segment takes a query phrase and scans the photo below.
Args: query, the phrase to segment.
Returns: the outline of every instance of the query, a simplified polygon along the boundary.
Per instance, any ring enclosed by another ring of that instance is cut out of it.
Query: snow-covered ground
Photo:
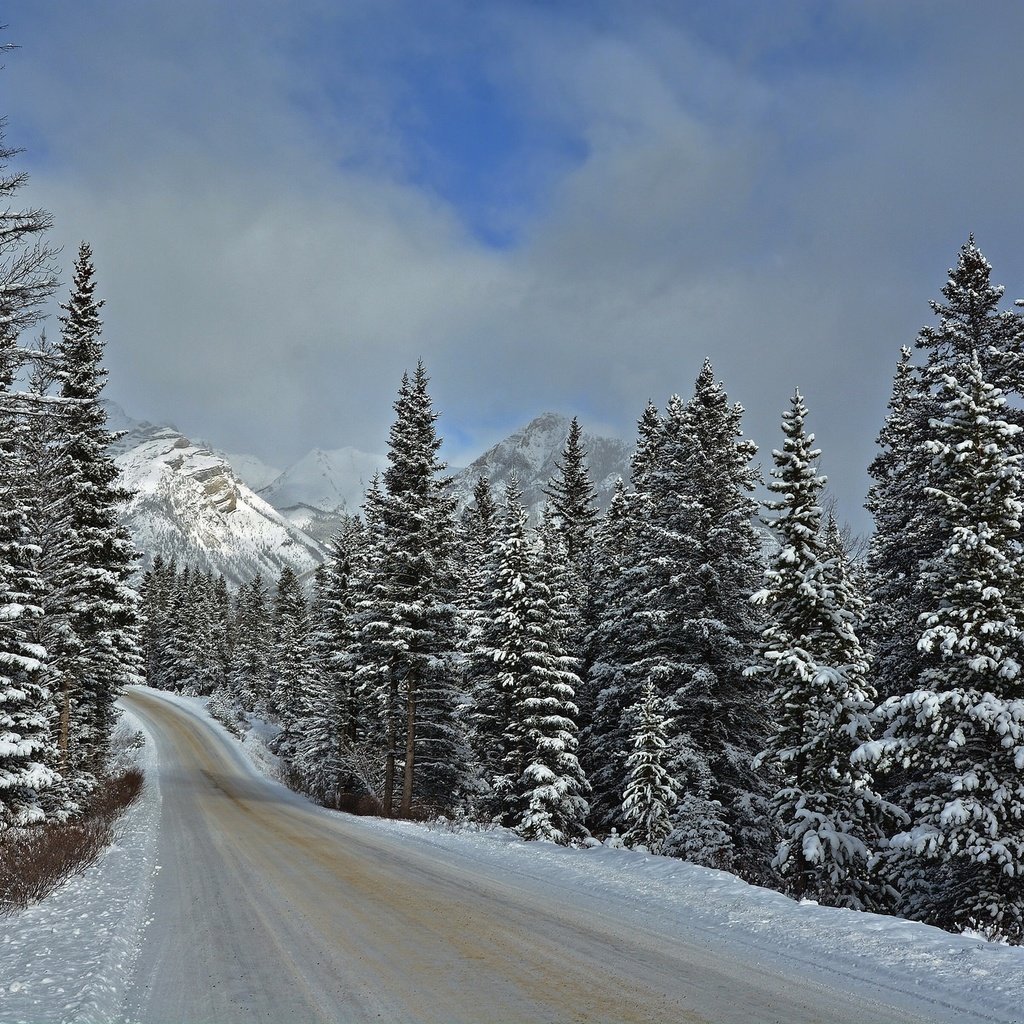
[[[129,712],[125,712],[122,727],[143,731],[146,741],[137,758],[147,780],[141,797],[117,822],[115,842],[94,864],[40,904],[9,918],[0,918],[0,1023],[5,1024],[48,1024],[52,1022],[95,1022],[119,1020],[119,1011],[143,935],[156,864],[156,847],[160,818],[160,794],[154,745],[141,722]]]
[[[624,927],[677,935],[765,972],[879,1001],[931,1021],[1023,1022],[1024,951],[892,918],[797,903],[777,893],[748,885],[731,876],[672,859],[607,847],[577,850],[520,841],[502,828],[464,828],[345,817],[345,831],[389,840],[421,858],[425,857],[476,878],[501,877],[509,886],[537,898],[568,899],[582,912],[620,919]],[[147,902],[154,875],[161,798],[152,741],[141,756],[147,772],[147,792],[122,820],[118,842],[95,866],[40,906],[0,923],[0,1022],[101,1021],[122,1019],[121,1006],[148,914]],[[253,731],[241,746],[220,725],[213,726],[239,752],[232,760],[254,776],[273,776],[276,765]],[[208,721],[203,701],[148,691],[195,717]],[[336,813],[311,809],[301,796],[275,789],[274,800],[338,821]]]

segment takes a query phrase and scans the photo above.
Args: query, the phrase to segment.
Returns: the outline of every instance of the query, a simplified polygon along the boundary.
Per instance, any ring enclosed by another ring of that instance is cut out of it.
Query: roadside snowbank
[[[147,777],[143,793],[117,822],[115,842],[84,872],[39,904],[9,918],[0,918],[0,1024],[44,1024],[69,1021],[107,1022],[120,1019],[119,1012],[144,929],[156,865],[156,842],[160,819],[160,794],[156,766],[155,745],[139,719],[124,711],[121,728],[142,732],[147,741],[138,753],[138,762]]]
[[[827,989],[838,988],[879,999],[924,1014],[933,1021],[992,1021],[1008,1024],[1024,1023],[1024,948],[1001,945],[893,917],[799,903],[775,891],[753,886],[728,873],[699,867],[680,860],[606,846],[576,850],[545,843],[526,843],[504,828],[460,827],[344,816],[345,828],[376,833],[468,873],[491,877],[534,894],[569,895],[577,907],[728,952],[760,969],[812,979]],[[276,767],[262,751],[256,729],[241,746],[247,767],[255,775],[272,776]],[[205,700],[149,691],[210,723],[228,737],[229,733],[206,715]],[[338,815],[309,803],[289,790],[277,798],[298,802],[331,818]]]

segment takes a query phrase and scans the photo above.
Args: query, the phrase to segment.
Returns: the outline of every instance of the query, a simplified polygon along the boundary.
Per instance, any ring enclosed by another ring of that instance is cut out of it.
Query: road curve
[[[560,899],[525,891],[497,874],[461,869],[358,827],[352,820],[302,803],[282,788],[247,771],[238,748],[208,724],[139,687],[124,695],[123,703],[143,720],[156,741],[162,802],[159,864],[150,923],[139,957],[124,1017],[140,1024],[231,1024],[256,1021],[301,1024],[374,1021],[449,1024],[488,1022],[712,1022],[716,1024],[799,1024],[864,1021],[880,1024],[921,1020],[897,1009],[833,992],[816,983],[778,977],[707,946],[707,938],[672,935],[574,906],[569,892]]]

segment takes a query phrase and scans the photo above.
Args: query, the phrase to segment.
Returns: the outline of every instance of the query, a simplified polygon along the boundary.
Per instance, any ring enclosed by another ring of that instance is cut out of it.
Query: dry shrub
[[[40,901],[69,879],[85,871],[114,839],[114,823],[126,809],[137,800],[144,786],[144,776],[138,768],[132,768],[108,779],[95,790],[82,818],[66,822],[49,822],[32,828],[12,829],[0,834],[0,914],[9,914]]]

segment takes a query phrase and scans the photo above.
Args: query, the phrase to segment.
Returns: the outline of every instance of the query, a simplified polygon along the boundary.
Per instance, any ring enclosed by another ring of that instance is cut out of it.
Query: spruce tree
[[[753,673],[766,675],[775,686],[771,701],[776,729],[757,763],[779,780],[773,806],[781,837],[774,864],[797,897],[809,896],[832,905],[863,909],[878,905],[877,882],[870,876],[873,858],[884,838],[888,806],[874,793],[872,776],[863,759],[853,753],[869,740],[874,694],[868,681],[869,661],[857,637],[857,613],[861,606],[838,556],[829,552],[822,528],[821,497],[825,482],[815,464],[820,454],[805,428],[807,409],[798,391],[783,418],[784,448],[774,452],[771,489],[778,497],[767,506],[777,513],[772,523],[779,545],[758,598],[770,616],[760,663]]]
[[[596,504],[596,492],[592,484],[586,462],[586,453],[582,439],[582,429],[574,416],[561,455],[561,461],[557,464],[557,473],[549,481],[544,493],[548,499],[551,515],[563,537],[570,563],[580,565],[588,560],[598,515]]]
[[[421,362],[412,378],[404,376],[395,405],[396,418],[390,432],[383,491],[378,498],[380,529],[376,558],[377,594],[368,596],[373,614],[363,630],[375,653],[369,671],[387,694],[388,736],[396,728],[394,697],[400,698],[403,768],[400,814],[409,816],[415,802],[446,807],[461,790],[468,770],[466,742],[455,716],[461,693],[456,654],[458,643],[456,604],[458,578],[454,564],[455,542],[454,502],[446,493],[447,481],[440,476],[445,464],[437,458],[443,440],[437,435],[425,368]],[[397,735],[387,740],[389,761],[398,757]]]
[[[63,618],[67,630],[54,636],[54,655],[71,684],[69,734],[61,739],[70,764],[80,771],[98,773],[104,769],[114,718],[114,701],[123,684],[140,679],[143,666],[138,644],[138,595],[131,582],[136,566],[136,551],[124,527],[118,522],[118,509],[128,496],[118,483],[119,472],[108,449],[113,438],[106,428],[106,414],[100,400],[106,377],[99,313],[102,303],[96,299],[91,249],[83,242],[75,262],[71,294],[62,308],[60,337],[55,346],[59,395],[64,401],[63,430],[65,476],[62,482],[63,511],[61,526],[68,540],[63,559],[52,570],[53,593],[60,596],[52,610]]]
[[[501,741],[501,773],[493,782],[500,799],[503,823],[528,839],[543,839],[564,844],[585,835],[587,781],[577,758],[574,688],[579,685],[575,660],[563,653],[557,595],[553,588],[550,570],[546,571],[537,553],[531,549],[527,535],[527,513],[513,489],[506,506],[505,529],[499,547],[491,656],[497,668],[495,707],[506,720]]]
[[[29,515],[24,503],[26,468],[11,388],[19,362],[17,346],[20,335],[41,317],[43,305],[56,286],[52,251],[43,239],[50,224],[49,214],[37,209],[15,209],[10,203],[28,179],[25,174],[7,170],[16,151],[4,144],[5,121],[0,118],[0,829],[40,821],[44,813],[39,796],[59,780],[52,766],[57,759],[50,728],[53,703],[40,675],[47,653],[34,641],[37,631],[33,621],[41,612],[42,583],[31,565],[37,552],[31,542]]]
[[[678,800],[679,785],[667,768],[668,735],[672,724],[665,714],[664,703],[649,681],[644,687],[640,701],[629,709],[632,748],[625,762],[627,780],[623,795],[622,817],[628,827],[624,839],[629,846],[641,846],[655,854],[661,853],[665,841],[673,830],[672,811]]]
[[[360,520],[346,516],[330,546],[327,560],[318,572],[310,617],[310,651],[313,669],[305,718],[301,721],[295,761],[306,789],[320,802],[338,806],[344,796],[360,795],[367,790],[361,745],[366,735],[356,690],[355,610],[358,604],[357,583],[357,566],[364,553],[365,538]]]
[[[1024,618],[1020,581],[1024,568],[1021,535],[1022,458],[1019,446],[1020,427],[1007,421],[1006,397],[988,379],[978,356],[945,375],[935,392],[937,412],[927,446],[932,458],[929,491],[942,505],[942,551],[924,567],[923,578],[933,603],[921,620],[920,648],[936,659],[923,670],[914,690],[889,700],[883,710],[890,723],[885,747],[909,767],[906,798],[913,825],[892,839],[894,850],[918,864],[908,872],[904,909],[907,914],[956,930],[970,928],[1019,944],[1024,940],[1024,899],[1019,880],[1024,869],[1024,693],[1021,683]],[[1000,367],[998,354],[989,353],[989,366]]]

